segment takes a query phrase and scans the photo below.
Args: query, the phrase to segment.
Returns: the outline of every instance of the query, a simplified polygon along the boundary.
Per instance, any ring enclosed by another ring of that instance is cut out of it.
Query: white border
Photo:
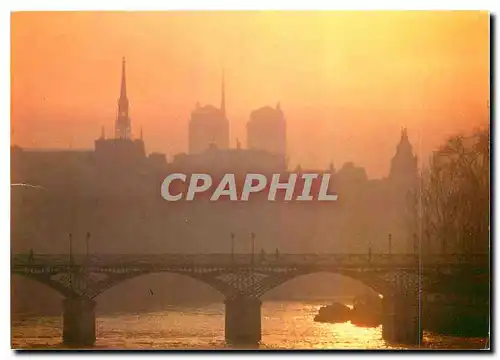
[[[499,6],[499,1],[478,0],[469,2],[457,0],[453,1],[421,0],[417,2],[401,1],[379,1],[375,2],[367,0],[334,1],[316,0],[301,1],[285,0],[281,1],[257,0],[246,0],[232,1],[214,0],[204,2],[199,0],[188,0],[173,2],[158,2],[154,0],[127,0],[102,2],[94,0],[78,1],[20,1],[4,1],[0,3],[2,10],[0,20],[1,31],[2,53],[1,59],[2,77],[0,84],[2,91],[0,99],[4,116],[2,121],[1,142],[5,148],[0,153],[1,168],[3,172],[0,187],[0,193],[2,197],[0,218],[2,222],[1,253],[3,257],[2,265],[4,269],[0,273],[5,295],[1,299],[0,325],[3,327],[1,339],[0,358],[7,359],[16,356],[10,349],[10,274],[10,219],[10,177],[7,170],[10,166],[10,152],[8,148],[10,141],[10,127],[7,119],[10,119],[10,70],[10,36],[10,11],[45,10],[200,10],[230,10],[269,9],[310,10],[321,9],[344,10],[445,10],[488,10],[496,14]],[[77,354],[83,358],[105,358],[105,354],[95,354]],[[332,356],[337,357],[353,356],[354,354],[333,353]],[[497,170],[500,165],[500,157],[495,153],[495,163]],[[70,359],[71,354],[56,355],[60,359]],[[143,353],[136,353],[136,358],[146,358],[147,354]],[[498,288],[499,277],[495,276],[494,288]],[[266,358],[272,355],[259,353],[260,357]],[[314,355],[300,354],[304,359]],[[500,139],[497,129],[495,129],[495,138]],[[495,250],[497,262],[498,258],[498,244]],[[500,215],[496,213],[495,220],[500,220]],[[438,356],[435,352],[426,356]],[[167,354],[167,356],[179,357],[179,355]],[[44,354],[49,358],[55,355]],[[498,37],[495,44],[498,49]],[[498,103],[495,95],[494,103]],[[403,351],[399,356],[406,355]]]
[[[360,10],[489,10],[493,11],[495,7],[495,2],[487,0],[477,0],[473,2],[459,1],[443,1],[423,0],[416,2],[384,1],[350,0],[337,1],[311,0],[306,1],[294,0],[252,0],[229,1],[219,0],[208,1],[198,0],[191,0],[163,2],[152,0],[109,0],[105,2],[92,0],[67,2],[60,0],[56,1],[52,0],[43,2],[33,0],[13,1],[10,10],[112,10],[239,10]]]

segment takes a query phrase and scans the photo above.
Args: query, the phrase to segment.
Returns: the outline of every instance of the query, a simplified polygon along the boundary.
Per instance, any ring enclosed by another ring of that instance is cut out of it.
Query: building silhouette
[[[396,153],[392,159],[389,176],[390,181],[396,186],[400,187],[404,190],[406,188],[412,188],[416,186],[417,175],[418,171],[417,164],[417,158],[413,153],[413,149],[408,137],[407,129],[402,127],[400,141],[396,149]]]
[[[390,190],[387,195],[388,207],[388,211],[387,218],[393,230],[393,235],[401,239],[406,251],[411,251],[416,247],[414,243],[418,232],[416,217],[418,202],[418,173],[417,158],[413,153],[413,148],[409,140],[406,128],[402,128],[400,140],[396,148],[396,152],[391,161],[391,165],[388,180]]]
[[[226,115],[225,96],[225,80],[222,74],[221,97],[221,104],[220,108],[210,105],[200,106],[198,101],[191,114],[188,131],[189,133],[188,145],[190,154],[194,154],[203,152],[213,144],[220,149],[225,149],[229,148],[229,122]]]
[[[66,249],[65,236],[73,227],[69,209],[75,209],[78,222],[83,230],[89,230],[109,240],[95,245],[95,251],[114,251],[118,245],[125,252],[141,251],[145,248],[152,252],[221,251],[225,249],[227,236],[237,225],[243,234],[258,230],[263,246],[292,252],[332,251],[333,247],[339,251],[364,252],[369,240],[375,252],[387,251],[387,235],[392,234],[394,252],[409,252],[412,233],[407,221],[413,217],[411,199],[417,180],[417,164],[406,128],[402,130],[388,177],[381,179],[368,179],[364,168],[348,162],[335,170],[332,165],[319,169],[288,169],[286,161],[286,126],[284,116],[279,104],[275,108],[263,107],[252,112],[248,126],[248,148],[242,148],[238,143],[234,149],[229,147],[229,126],[225,111],[225,91],[223,78],[221,108],[196,106],[189,127],[189,152],[175,155],[170,162],[160,153],[147,154],[143,138],[133,139],[126,83],[125,61],[123,60],[120,91],[114,137],[106,138],[103,130],[93,149],[30,149],[13,146],[11,152],[12,182],[37,184],[50,190],[51,198],[55,199],[52,209],[43,208],[36,221],[46,224],[40,227],[27,225],[28,215],[15,215],[16,219],[21,219],[13,229],[16,238],[63,239],[59,251]],[[279,174],[286,176],[289,172],[331,174],[331,189],[339,195],[338,201],[330,203],[307,202],[298,204],[261,202],[209,204],[191,203],[169,203],[160,197],[161,182],[171,172],[191,173],[202,172],[217,176],[227,173],[236,173],[243,177],[246,173]],[[137,241],[138,237],[148,242],[147,246]],[[57,246],[52,241],[47,247]]]
[[[279,103],[278,103],[276,108],[265,106],[253,111],[247,124],[247,144],[249,149],[255,149],[264,150],[276,154],[281,154],[286,155],[286,122]]]
[[[271,153],[263,150],[253,149],[232,148],[224,149],[218,149],[215,144],[211,144],[205,151],[193,154],[177,154],[169,166],[171,172],[193,173],[198,172],[208,173],[212,175],[221,176],[227,173],[239,174],[244,176],[248,173],[256,173],[265,174],[282,173],[286,172],[286,164],[285,157],[280,154]]]

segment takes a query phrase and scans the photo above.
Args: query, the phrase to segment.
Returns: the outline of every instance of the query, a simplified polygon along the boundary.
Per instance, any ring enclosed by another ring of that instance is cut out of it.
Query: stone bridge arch
[[[118,285],[125,283],[130,280],[136,279],[144,276],[158,274],[173,274],[181,276],[185,276],[207,285],[221,294],[225,295],[229,293],[233,290],[230,285],[215,277],[221,271],[213,271],[209,273],[198,273],[193,271],[171,270],[173,269],[163,270],[146,270],[114,274],[98,282],[87,292],[86,297],[93,299],[100,295],[104,292]]]
[[[65,298],[70,297],[75,294],[63,283],[59,281],[54,280],[52,277],[55,273],[35,273],[23,271],[13,271],[11,276],[15,276],[21,278],[44,285],[48,289],[52,290],[63,296]]]
[[[126,281],[152,274],[167,273],[185,276],[204,283],[228,299],[240,296],[251,296],[254,292],[254,287],[260,289],[263,285],[264,289],[275,281],[282,281],[281,277],[271,272],[264,273],[250,269],[234,269],[225,267],[221,268],[190,267],[180,268],[163,268],[157,269],[146,267],[136,267],[126,268],[116,267],[87,269],[83,266],[45,267],[33,267],[24,267],[13,269],[12,274],[38,282],[57,292],[65,298],[81,298],[92,300],[107,290]]]
[[[417,275],[411,272],[401,271],[394,272],[380,271],[360,271],[348,269],[328,268],[317,268],[303,269],[297,268],[281,273],[267,273],[263,279],[255,284],[256,285],[247,292],[249,296],[255,298],[259,298],[269,291],[282,285],[291,280],[304,276],[323,273],[336,274],[358,281],[378,293],[384,296],[393,296],[403,282],[411,286],[418,286],[418,282]]]
[[[393,291],[393,287],[385,280],[379,277],[366,274],[361,274],[354,272],[330,269],[317,269],[319,270],[297,271],[275,279],[269,281],[264,284],[261,284],[259,291],[259,296],[263,296],[269,292],[279,288],[284,285],[294,280],[313,275],[327,274],[330,275],[338,275],[348,279],[353,280],[379,294],[383,295],[387,295]]]

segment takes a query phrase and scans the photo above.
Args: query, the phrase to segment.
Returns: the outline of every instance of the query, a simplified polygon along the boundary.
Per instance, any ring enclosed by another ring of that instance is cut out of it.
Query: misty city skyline
[[[197,102],[219,106],[221,73],[225,70],[227,116],[230,124],[230,147],[236,147],[236,138],[246,147],[246,125],[253,110],[280,102],[287,124],[287,151],[292,167],[325,169],[331,161],[338,169],[348,160],[365,168],[370,178],[387,177],[389,166],[386,160],[392,158],[402,127],[408,127],[408,136],[420,161],[426,161],[430,153],[450,135],[468,131],[487,122],[489,89],[488,13],[464,12],[451,16],[446,13],[429,12],[424,14],[380,13],[299,13],[102,13],[13,13],[12,18],[12,142],[23,147],[90,149],[104,125],[107,137],[112,136],[119,92],[121,56],[127,57],[127,82],[133,135],[137,138],[142,127],[147,151],[167,153],[170,162],[174,154],[188,151],[188,121]],[[404,30],[395,35],[391,29],[404,25]],[[461,33],[461,42],[453,40]],[[366,27],[374,27],[375,31],[366,31]]]
[[[491,178],[489,13],[485,11],[306,11],[34,12],[11,12],[10,274],[12,349],[342,349],[491,349],[490,213]]]

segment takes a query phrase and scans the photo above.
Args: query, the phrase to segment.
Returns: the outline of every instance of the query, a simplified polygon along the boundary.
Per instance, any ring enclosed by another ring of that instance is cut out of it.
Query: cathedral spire
[[[221,110],[225,118],[226,115],[225,100],[225,76],[224,67],[222,70],[222,74],[221,93]]]
[[[125,99],[127,98],[126,87],[126,71],[125,67],[126,67],[125,57],[123,57],[122,60],[122,69],[121,84],[120,99]]]
[[[129,116],[129,102],[127,97],[126,86],[126,79],[125,56],[122,59],[122,66],[121,85],[120,96],[118,100],[118,112],[115,125],[115,138],[120,139],[131,139],[131,122]]]

